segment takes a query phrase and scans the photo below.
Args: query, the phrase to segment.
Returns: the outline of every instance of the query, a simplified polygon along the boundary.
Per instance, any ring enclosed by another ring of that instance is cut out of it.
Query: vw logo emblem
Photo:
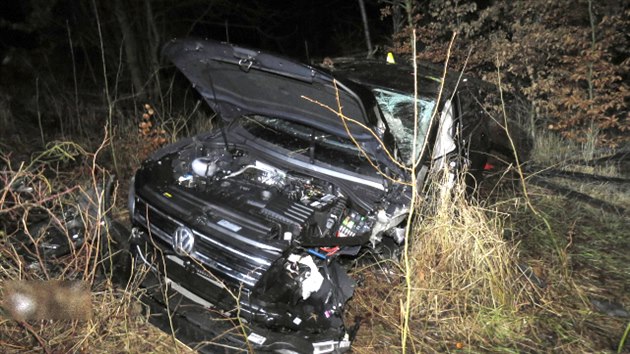
[[[180,255],[188,255],[192,254],[193,249],[195,240],[193,233],[188,227],[180,226],[175,230],[172,241],[172,245],[175,252]]]

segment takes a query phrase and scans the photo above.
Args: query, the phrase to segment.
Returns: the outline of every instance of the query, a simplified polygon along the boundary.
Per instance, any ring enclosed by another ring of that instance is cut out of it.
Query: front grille
[[[205,268],[218,278],[237,287],[253,288],[275,261],[281,256],[281,252],[273,252],[255,247],[256,242],[236,233],[225,230],[212,224],[204,225],[189,225],[152,205],[142,198],[138,197],[134,217],[134,223],[142,227],[148,231],[149,236],[161,240],[168,248],[172,244],[173,234],[178,227],[185,226],[192,230],[195,237],[195,246],[191,256]]]
[[[163,278],[168,283],[172,283],[188,292],[185,296],[198,303],[206,307],[211,307],[218,306],[222,308],[231,308],[234,304],[234,300],[226,286],[221,280],[196,267],[189,264],[182,258],[176,255],[157,251],[157,249],[163,249],[166,245],[159,241],[151,243],[149,241],[142,245],[136,245],[134,251],[135,255],[145,264],[149,266],[155,272],[154,276],[160,275],[155,280],[162,285]],[[148,281],[147,285],[152,287],[159,284],[152,284]]]

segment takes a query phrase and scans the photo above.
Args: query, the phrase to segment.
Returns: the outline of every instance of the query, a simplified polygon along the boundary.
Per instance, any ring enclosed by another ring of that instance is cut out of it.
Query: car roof
[[[327,67],[335,77],[343,77],[367,86],[374,86],[393,89],[401,92],[414,93],[413,66],[404,63],[398,64],[390,64],[380,60],[344,57],[332,59],[332,66]],[[418,77],[418,91],[420,95],[436,96],[442,83],[443,69],[434,64],[423,62],[419,62],[417,67]],[[448,71],[444,87],[450,93],[460,74],[453,71]]]

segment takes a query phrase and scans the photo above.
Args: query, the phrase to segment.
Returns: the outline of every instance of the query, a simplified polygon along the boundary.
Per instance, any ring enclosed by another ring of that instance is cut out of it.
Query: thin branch
[[[38,342],[42,348],[43,351],[47,354],[53,353],[51,351],[46,344],[46,341],[40,336],[37,333],[31,325],[26,322],[22,321],[18,321],[18,323],[30,333]]]

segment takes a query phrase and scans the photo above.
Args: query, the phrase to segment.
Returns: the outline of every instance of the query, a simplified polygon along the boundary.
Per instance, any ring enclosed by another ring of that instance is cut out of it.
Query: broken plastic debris
[[[310,271],[305,279],[301,282],[301,293],[303,300],[308,299],[312,293],[317,292],[321,287],[323,283],[324,279],[320,273],[318,269],[311,256],[307,256],[303,257],[299,255],[291,254],[288,259],[290,262],[303,264],[308,267]]]
[[[256,344],[261,345],[266,341],[266,337],[263,336],[253,332],[252,333],[251,332],[247,338],[248,340],[249,341]]]

